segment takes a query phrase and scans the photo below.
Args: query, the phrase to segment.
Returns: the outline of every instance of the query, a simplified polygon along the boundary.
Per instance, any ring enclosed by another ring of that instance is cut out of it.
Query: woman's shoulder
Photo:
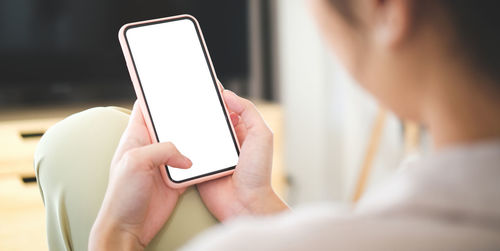
[[[500,175],[500,140],[457,146],[442,150],[408,163],[401,167],[402,171],[395,175],[391,181],[372,192],[361,201],[355,211],[372,214],[395,215],[409,215],[449,221],[457,223],[469,224],[500,229],[500,183],[498,179]]]
[[[467,226],[461,226],[442,222],[427,218],[411,217],[399,215],[389,216],[356,213],[341,206],[325,204],[321,205],[312,205],[300,208],[291,212],[273,216],[255,218],[251,217],[239,218],[209,230],[198,237],[182,250],[437,250],[483,250],[500,247],[499,232]]]

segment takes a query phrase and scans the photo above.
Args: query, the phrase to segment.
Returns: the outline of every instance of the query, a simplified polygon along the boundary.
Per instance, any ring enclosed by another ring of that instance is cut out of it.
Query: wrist
[[[260,216],[271,215],[279,213],[284,211],[289,210],[288,205],[276,194],[272,188],[264,189],[260,191],[256,191],[252,195],[242,198],[241,204],[230,213],[229,217],[225,218],[231,218],[237,216],[247,215]]]
[[[144,250],[145,246],[141,243],[139,239],[136,235],[122,227],[118,224],[113,224],[109,221],[100,221],[99,216],[91,230],[89,238],[89,250],[95,251],[102,250]]]
[[[270,215],[278,213],[285,211],[289,209],[288,205],[276,194],[271,187],[265,194],[260,193],[254,202],[248,205],[248,209],[255,215]]]

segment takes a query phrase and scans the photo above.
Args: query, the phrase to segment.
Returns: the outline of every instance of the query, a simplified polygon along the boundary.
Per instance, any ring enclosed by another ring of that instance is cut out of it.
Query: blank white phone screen
[[[128,28],[125,35],[128,43],[144,95],[159,142],[172,142],[179,150],[192,161],[193,165],[190,169],[182,169],[167,167],[171,179],[176,182],[180,182],[236,166],[238,159],[237,148],[214,83],[208,63],[194,23],[189,17],[176,20]]]

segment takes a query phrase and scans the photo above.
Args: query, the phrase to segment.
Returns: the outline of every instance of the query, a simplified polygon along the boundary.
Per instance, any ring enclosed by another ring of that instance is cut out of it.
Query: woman
[[[272,134],[253,104],[229,91],[223,93],[242,147],[239,163],[234,175],[197,185],[204,204],[219,221],[226,222],[231,219],[241,218],[206,232],[185,246],[185,250],[300,250],[308,249],[355,250],[500,250],[500,48],[498,2],[485,0],[314,0],[312,6],[323,35],[341,62],[361,85],[402,118],[418,121],[427,127],[432,136],[435,152],[421,160],[409,164],[382,189],[366,196],[353,210],[343,211],[317,206],[291,212],[287,206],[273,191],[270,185]],[[150,144],[140,110],[135,105],[130,120],[113,159],[107,192],[89,238],[89,250],[142,250],[147,246],[170,216],[182,191],[168,188],[159,176],[159,167],[167,164],[179,168],[188,168],[191,162],[170,143]]]

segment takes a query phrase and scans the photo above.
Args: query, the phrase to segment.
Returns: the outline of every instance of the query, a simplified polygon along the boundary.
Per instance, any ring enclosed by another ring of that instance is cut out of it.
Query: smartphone
[[[161,172],[168,185],[174,188],[183,187],[231,174],[238,162],[240,148],[221,93],[222,89],[218,82],[199,24],[193,16],[186,15],[170,17],[126,24],[119,30],[119,39],[135,91],[141,107],[152,142],[172,142],[180,152],[189,158],[193,164],[190,169],[180,169],[167,166]]]

